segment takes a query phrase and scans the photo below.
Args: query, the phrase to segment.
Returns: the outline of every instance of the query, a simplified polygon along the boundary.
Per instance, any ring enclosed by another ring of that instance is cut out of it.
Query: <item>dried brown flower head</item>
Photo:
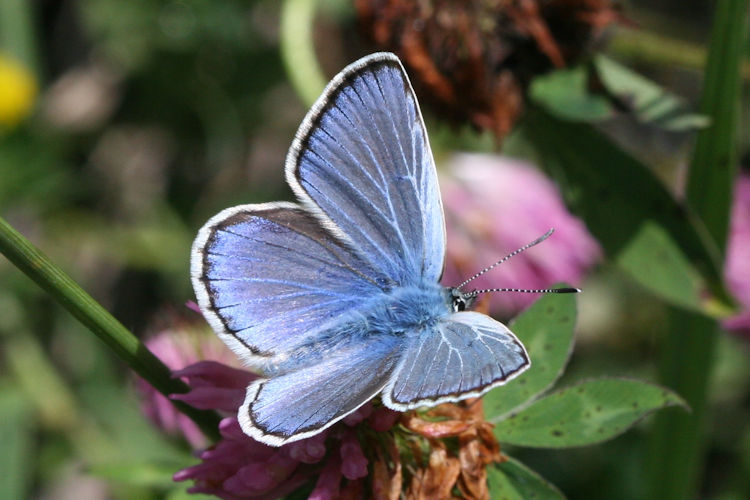
[[[435,500],[456,498],[471,499],[490,499],[487,484],[487,465],[504,460],[492,431],[492,425],[484,420],[481,400],[476,399],[454,404],[444,404],[423,413],[411,412],[404,414],[401,419],[401,424],[409,433],[399,433],[399,447],[395,438],[381,446],[373,466],[372,488],[374,498],[394,500],[399,498],[402,493],[407,500]],[[405,449],[410,449],[412,453],[404,453]]]
[[[603,28],[617,19],[618,14],[611,0],[355,0],[361,28],[378,48],[395,52],[404,62],[420,97],[439,114],[457,123],[468,122],[481,129],[489,129],[500,139],[507,134],[523,109],[525,90],[534,76],[578,60],[591,47]]]

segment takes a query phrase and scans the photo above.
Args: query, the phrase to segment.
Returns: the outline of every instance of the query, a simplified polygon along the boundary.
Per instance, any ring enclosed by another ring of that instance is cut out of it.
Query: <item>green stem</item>
[[[652,500],[684,500],[698,497],[704,459],[705,434],[708,417],[707,393],[716,349],[717,327],[713,320],[702,315],[674,309],[670,312],[670,328],[666,338],[662,341],[659,373],[661,381],[682,396],[691,407],[690,414],[676,408],[667,408],[656,415],[650,438],[648,460],[646,460],[649,496]]]
[[[700,218],[719,252],[723,254],[726,246],[733,183],[736,175],[736,144],[739,106],[740,70],[748,0],[718,0],[709,49],[700,111],[711,119],[711,126],[699,133],[688,179],[687,201],[694,214]],[[711,374],[719,327],[705,318],[683,312],[673,312],[672,326],[663,346],[660,368],[662,382],[682,395],[693,409],[692,415],[677,415],[664,411],[657,416],[651,444],[650,485],[650,499],[682,499],[695,497],[700,485],[700,470],[703,462],[704,434],[707,418],[707,389]]]
[[[717,5],[709,49],[701,101],[700,111],[711,119],[711,126],[701,131],[698,135],[687,184],[687,196],[689,204],[703,221],[708,231],[714,239],[717,247],[723,252],[726,245],[733,185],[737,169],[736,139],[740,104],[740,64],[743,52],[745,33],[745,22],[748,4],[748,0],[720,0]]]
[[[654,66],[677,66],[698,72],[703,70],[708,52],[705,47],[693,42],[663,35],[640,29],[624,29],[617,32],[607,45],[607,52],[626,62],[643,63]],[[743,80],[750,80],[750,60],[743,58],[741,62],[741,73]]]
[[[284,0],[281,12],[280,41],[281,45],[282,58],[291,83],[297,93],[308,106],[313,104],[325,86],[327,81],[318,65],[313,38],[313,23],[317,0]]]
[[[179,380],[171,378],[170,370],[137,338],[67,275],[1,217],[0,218],[0,252],[54,298],[85,326],[103,341],[129,366],[140,376],[166,397],[171,394],[187,392],[188,387]],[[209,438],[218,439],[218,427],[219,417],[215,413],[196,409],[181,402],[173,401],[177,409],[192,419]]]

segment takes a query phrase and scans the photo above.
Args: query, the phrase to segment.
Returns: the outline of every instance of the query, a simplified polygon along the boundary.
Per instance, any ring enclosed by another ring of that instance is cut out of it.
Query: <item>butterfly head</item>
[[[457,287],[448,288],[449,298],[453,312],[460,312],[466,310],[471,307],[477,296],[472,292],[463,292]]]

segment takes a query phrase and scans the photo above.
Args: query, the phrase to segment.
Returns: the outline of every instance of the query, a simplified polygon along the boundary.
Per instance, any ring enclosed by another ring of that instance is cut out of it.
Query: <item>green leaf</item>
[[[617,257],[617,264],[637,282],[673,304],[689,309],[700,311],[703,303],[702,298],[703,283],[700,277],[674,241],[664,229],[652,221],[646,221],[628,244],[624,248]]]
[[[506,385],[495,389],[486,394],[483,399],[484,410],[487,420],[493,422],[498,420],[506,413],[530,401],[539,394],[552,386],[562,373],[572,350],[576,315],[576,304],[574,294],[550,294],[542,297],[516,319],[510,326],[512,330],[524,344],[531,360],[531,368]]]
[[[502,442],[522,446],[549,448],[559,448],[589,445],[610,439],[624,432],[643,417],[657,409],[676,405],[687,406],[679,396],[667,389],[652,384],[634,380],[605,378],[589,380],[542,398],[520,412],[496,424],[495,435]]]
[[[546,500],[560,500],[566,497],[552,484],[517,460],[509,457],[507,461],[488,467],[488,485],[490,492],[490,497],[494,500],[525,500],[529,499]]]
[[[0,427],[0,468],[0,498],[11,500],[28,498],[30,482],[34,468],[32,460],[33,456],[33,440],[31,424],[31,407],[19,391],[15,390],[8,384],[3,384],[0,388],[0,413],[3,419],[3,423]]]
[[[653,239],[643,238],[644,224],[660,226],[676,244],[670,250],[673,254],[679,248],[684,255],[682,262],[690,262],[695,268],[691,275],[702,276],[717,298],[727,302],[727,295],[723,288],[721,273],[722,265],[718,250],[705,235],[705,229],[690,212],[680,205],[647,167],[588,125],[561,121],[536,108],[528,113],[524,126],[524,134],[535,144],[542,156],[544,167],[558,181],[572,209],[585,220],[588,228],[604,248],[607,254],[618,262],[623,251],[631,256],[622,262],[631,264],[634,253],[648,252],[649,248],[637,248],[633,245],[651,244]],[[627,265],[624,270],[651,291],[666,300],[673,301],[674,295],[664,293],[670,282],[678,282],[683,278],[674,274],[680,272],[681,266],[672,266],[666,283],[642,279],[642,271]],[[698,296],[685,301],[683,296],[677,306],[698,302]]]
[[[589,76],[586,66],[577,66],[575,67],[558,70],[534,79],[530,88],[530,98],[560,118],[575,121],[598,121],[613,117],[614,111],[612,104],[606,97],[592,93],[589,89],[588,82]]]
[[[598,55],[593,59],[598,75],[608,91],[627,103],[637,118],[643,122],[648,122],[665,129],[675,131],[706,127],[709,123],[708,117],[698,114],[685,112],[686,104],[682,99],[668,92],[662,87],[626,67],[603,55]]]
[[[597,55],[589,66],[580,65],[575,67],[561,69],[534,79],[530,87],[530,98],[560,119],[572,121],[597,122],[612,118],[619,113],[622,105],[640,121],[673,131],[678,131],[706,127],[710,120],[705,116],[687,111],[686,103],[681,99],[660,86],[626,67],[602,55]],[[593,88],[592,81],[604,88],[599,91]]]

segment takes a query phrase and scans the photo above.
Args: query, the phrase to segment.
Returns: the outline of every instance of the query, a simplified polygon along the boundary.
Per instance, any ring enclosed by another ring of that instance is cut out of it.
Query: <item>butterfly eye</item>
[[[456,312],[464,311],[466,308],[466,301],[461,297],[455,297],[453,300],[453,311]]]

